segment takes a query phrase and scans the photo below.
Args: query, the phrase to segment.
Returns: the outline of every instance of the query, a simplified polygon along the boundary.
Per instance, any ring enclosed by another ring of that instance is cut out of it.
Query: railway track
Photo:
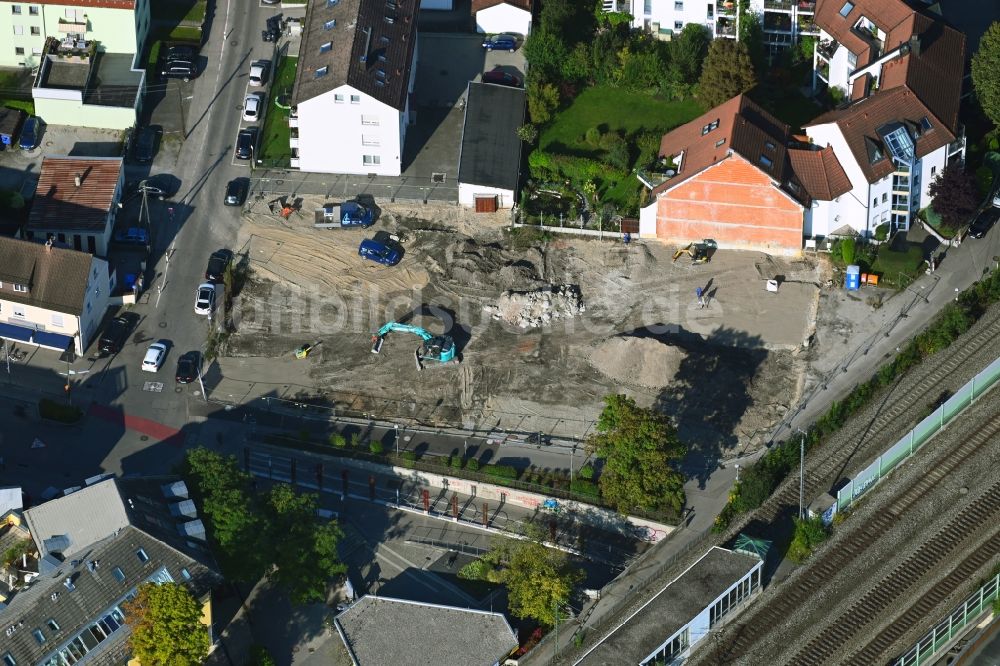
[[[778,590],[776,595],[743,623],[735,623],[738,628],[730,639],[720,640],[705,656],[704,663],[727,663],[740,657],[773,628],[795,615],[796,609],[877,540],[943,479],[961,465],[976,451],[1000,433],[1000,415],[985,422],[982,428],[949,452],[945,459],[895,498],[862,527],[855,529],[811,564],[808,571]],[[990,518],[1000,512],[1000,482],[962,511],[955,519],[926,542],[902,565],[854,604],[851,609],[807,645],[791,663],[804,665],[821,664],[836,650],[840,649],[892,601],[910,589],[949,553],[984,526],[996,530],[1000,524]],[[884,651],[900,635],[925,620],[928,610],[948,593],[946,580],[940,583],[919,607],[915,606],[866,646],[864,651]],[[973,571],[998,551],[988,548],[1000,535],[994,534],[985,547],[972,545],[968,565]],[[959,573],[956,580],[966,580]]]
[[[976,354],[993,343],[1000,335],[1000,309],[993,320],[968,339],[960,339],[950,347],[948,356],[935,364],[925,363],[926,370],[914,386],[906,387],[905,391],[894,391],[900,394],[872,420],[854,427],[851,432],[837,438],[847,442],[857,442],[856,446],[826,446],[816,450],[827,457],[820,460],[813,456],[814,468],[806,470],[804,477],[805,493],[808,498],[827,490],[837,478],[843,474],[848,463],[855,457],[865,461],[865,447],[870,448],[875,444],[878,453],[893,442],[884,442],[878,435],[884,433],[893,436],[901,434],[910,428],[914,407],[921,408],[949,376]],[[753,514],[753,518],[767,522],[773,521],[788,507],[798,505],[798,482],[790,478]]]

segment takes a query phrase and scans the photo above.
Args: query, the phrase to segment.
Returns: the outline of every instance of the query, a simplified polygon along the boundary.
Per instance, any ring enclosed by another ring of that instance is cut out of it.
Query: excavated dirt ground
[[[507,230],[508,214],[478,215],[449,205],[405,206],[383,204],[376,226],[366,231],[314,230],[312,211],[324,201],[305,201],[301,212],[284,221],[262,209],[245,213],[241,251],[249,254],[254,277],[241,296],[226,363],[257,376],[269,372],[286,393],[362,396],[352,403],[393,404],[401,416],[574,436],[584,435],[601,409],[601,397],[612,392],[628,392],[642,405],[655,405],[673,416],[686,439],[721,454],[758,442],[798,398],[806,370],[802,346],[813,333],[821,280],[817,260],[770,257],[758,252],[717,251],[709,263],[695,266],[685,256],[672,263],[673,248],[654,242],[631,242],[570,237],[528,238]],[[524,328],[494,319],[484,306],[496,305],[502,294],[546,291],[564,285],[579,290],[583,310],[559,312],[547,325]],[[390,320],[409,322],[454,337],[462,364],[415,371],[416,337],[390,333],[380,354],[370,354],[371,333]],[[399,234],[406,252],[400,265],[386,268],[358,258],[358,242],[380,229]],[[592,356],[599,347],[620,336],[647,339],[626,344],[628,367],[652,366],[645,374],[594,366]],[[291,350],[305,342],[319,342],[315,352],[305,361],[291,361]],[[778,276],[781,283],[778,293],[767,292],[765,279]],[[699,309],[695,287],[703,288],[708,306]],[[672,349],[670,363],[662,355],[666,344]],[[673,376],[650,378],[657,370]]]

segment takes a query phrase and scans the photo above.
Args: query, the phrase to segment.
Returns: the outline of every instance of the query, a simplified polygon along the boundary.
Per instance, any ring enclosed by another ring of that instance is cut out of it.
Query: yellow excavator
[[[710,239],[706,239],[701,242],[690,243],[686,246],[678,249],[673,256],[673,263],[681,256],[685,254],[690,256],[693,264],[699,264],[708,262],[711,258],[711,251],[718,247],[716,242]]]

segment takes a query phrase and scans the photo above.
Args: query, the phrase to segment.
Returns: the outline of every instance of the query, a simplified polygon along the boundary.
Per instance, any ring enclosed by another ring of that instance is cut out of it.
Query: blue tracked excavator
[[[423,370],[425,360],[443,364],[459,363],[455,356],[455,345],[453,339],[447,335],[434,335],[417,326],[395,322],[390,322],[382,326],[376,334],[372,336],[371,352],[376,354],[380,352],[386,336],[391,332],[411,333],[421,338],[423,344],[415,350],[415,359],[418,370]]]

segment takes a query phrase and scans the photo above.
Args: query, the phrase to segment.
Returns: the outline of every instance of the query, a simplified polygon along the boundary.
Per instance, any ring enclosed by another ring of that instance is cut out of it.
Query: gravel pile
[[[502,321],[522,329],[543,327],[555,320],[573,317],[586,311],[579,290],[571,285],[560,285],[541,290],[526,292],[506,291],[500,296],[495,305],[485,305],[484,310],[494,319]]]
[[[664,387],[672,381],[686,355],[684,351],[677,347],[663,343],[651,338],[625,337],[615,337],[605,341],[595,348],[590,357],[590,363],[600,372],[620,384],[631,384],[654,389]]]

